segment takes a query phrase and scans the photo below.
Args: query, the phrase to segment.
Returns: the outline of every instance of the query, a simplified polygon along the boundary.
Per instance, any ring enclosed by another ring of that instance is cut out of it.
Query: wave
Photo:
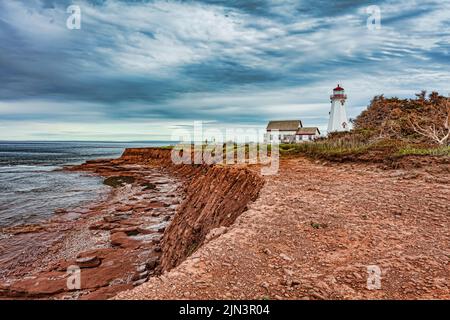
[[[0,165],[0,173],[10,173],[31,172],[49,172],[61,168],[60,166],[50,165]]]

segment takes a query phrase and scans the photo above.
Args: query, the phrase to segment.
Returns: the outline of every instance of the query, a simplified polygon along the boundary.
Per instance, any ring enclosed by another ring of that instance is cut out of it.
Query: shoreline
[[[62,210],[48,220],[38,224],[20,226],[3,230],[11,235],[0,241],[2,250],[13,251],[22,245],[22,250],[11,258],[8,265],[8,272],[0,282],[0,299],[16,298],[33,299],[46,298],[69,299],[99,299],[108,298],[121,290],[132,288],[154,273],[161,253],[159,243],[166,226],[182,196],[181,181],[157,168],[118,164],[118,159],[88,161],[84,164],[62,168],[67,171],[88,172],[106,179],[119,175],[133,177],[132,183],[112,186],[105,196],[81,208]],[[81,265],[81,291],[67,290],[66,272],[68,265]]]
[[[215,166],[174,165],[170,158],[170,150],[163,148],[136,148],[126,150],[120,158],[109,160],[90,160],[81,165],[66,167],[65,170],[88,172],[103,177],[106,184],[112,187],[107,199],[97,202],[69,221],[61,216],[74,214],[69,211],[50,222],[33,226],[24,226],[23,232],[14,236],[25,239],[32,238],[28,253],[36,249],[31,244],[41,243],[42,254],[35,256],[34,263],[39,260],[40,268],[33,270],[33,266],[20,272],[15,272],[16,278],[0,282],[0,298],[44,299],[102,299],[111,298],[119,292],[141,285],[154,276],[171,269],[181,263],[212,236],[220,236],[214,232],[230,225],[246,208],[248,201],[255,201],[264,180],[253,172],[243,168],[227,168]],[[75,265],[81,268],[81,290],[67,289],[68,268]],[[47,236],[53,243],[43,242]],[[21,266],[25,261],[18,261],[16,265]]]
[[[4,166],[0,167],[0,180],[2,180],[2,189],[3,193],[0,198],[0,231],[5,230],[9,233],[14,233],[15,228],[20,233],[24,226],[31,226],[43,224],[66,211],[75,211],[79,208],[86,207],[92,203],[100,201],[109,191],[107,187],[103,185],[101,177],[96,176],[86,172],[67,172],[62,165],[52,164],[54,165],[31,165],[27,166],[15,165],[9,170]]]
[[[86,170],[106,177],[120,177],[146,194],[174,183],[179,183],[161,202],[161,194],[153,194],[154,199],[140,199],[132,203],[124,203],[124,199],[132,199],[137,193],[123,193],[129,184],[111,191],[123,196],[90,208],[91,212],[80,216],[79,229],[66,224],[67,232],[76,236],[97,234],[110,235],[102,240],[110,246],[72,252],[74,259],[52,263],[52,267],[32,277],[8,284],[0,283],[0,298],[38,299],[42,298],[75,299],[340,299],[450,299],[448,263],[450,254],[445,244],[450,242],[449,228],[450,188],[445,182],[449,176],[447,172],[427,168],[389,169],[362,163],[324,163],[299,157],[281,159],[279,175],[261,178],[251,165],[238,167],[172,165],[168,150],[154,148],[126,149],[121,158],[112,160],[93,160],[67,170]],[[153,218],[153,212],[167,220],[166,228],[155,230],[159,235],[155,243],[136,242],[134,237],[143,235],[143,220],[128,224],[135,218]],[[81,270],[82,291],[65,290],[67,265],[77,262],[85,265]],[[373,291],[367,288],[367,265],[378,265],[382,271],[382,289]],[[116,215],[129,215],[118,221]],[[84,237],[87,245],[92,238]],[[125,177],[135,176],[134,182]]]

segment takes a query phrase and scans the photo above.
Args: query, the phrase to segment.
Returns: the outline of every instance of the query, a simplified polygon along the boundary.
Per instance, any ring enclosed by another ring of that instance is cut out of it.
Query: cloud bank
[[[205,120],[218,127],[237,126],[263,126],[270,119],[301,118],[305,124],[326,127],[330,90],[339,82],[345,87],[349,96],[348,107],[350,116],[354,117],[366,106],[374,95],[382,94],[408,97],[422,89],[437,90],[445,94],[450,91],[450,2],[424,0],[370,1],[237,0],[169,1],[82,1],[21,0],[0,2],[0,117],[1,139],[58,139],[147,140],[168,138],[173,127],[192,124],[192,120]],[[82,30],[70,30],[66,28],[67,7],[72,4],[80,5],[82,15]],[[369,30],[366,25],[367,17],[366,7],[375,4],[381,8],[381,30]]]

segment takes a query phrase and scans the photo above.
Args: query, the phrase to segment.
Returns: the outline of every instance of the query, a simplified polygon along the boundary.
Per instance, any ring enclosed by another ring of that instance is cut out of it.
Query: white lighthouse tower
[[[335,132],[349,131],[350,128],[346,113],[345,104],[347,97],[343,88],[339,85],[333,89],[333,95],[330,96],[331,102],[331,108],[329,121],[328,126],[328,133]]]

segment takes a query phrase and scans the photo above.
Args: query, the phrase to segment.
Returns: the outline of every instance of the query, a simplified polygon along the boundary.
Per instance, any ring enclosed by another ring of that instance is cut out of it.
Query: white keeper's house
[[[270,143],[277,139],[281,143],[298,143],[306,141],[311,141],[315,139],[320,136],[320,130],[316,127],[303,127],[302,120],[282,120],[280,121],[270,121],[266,129],[265,140],[266,143]]]

